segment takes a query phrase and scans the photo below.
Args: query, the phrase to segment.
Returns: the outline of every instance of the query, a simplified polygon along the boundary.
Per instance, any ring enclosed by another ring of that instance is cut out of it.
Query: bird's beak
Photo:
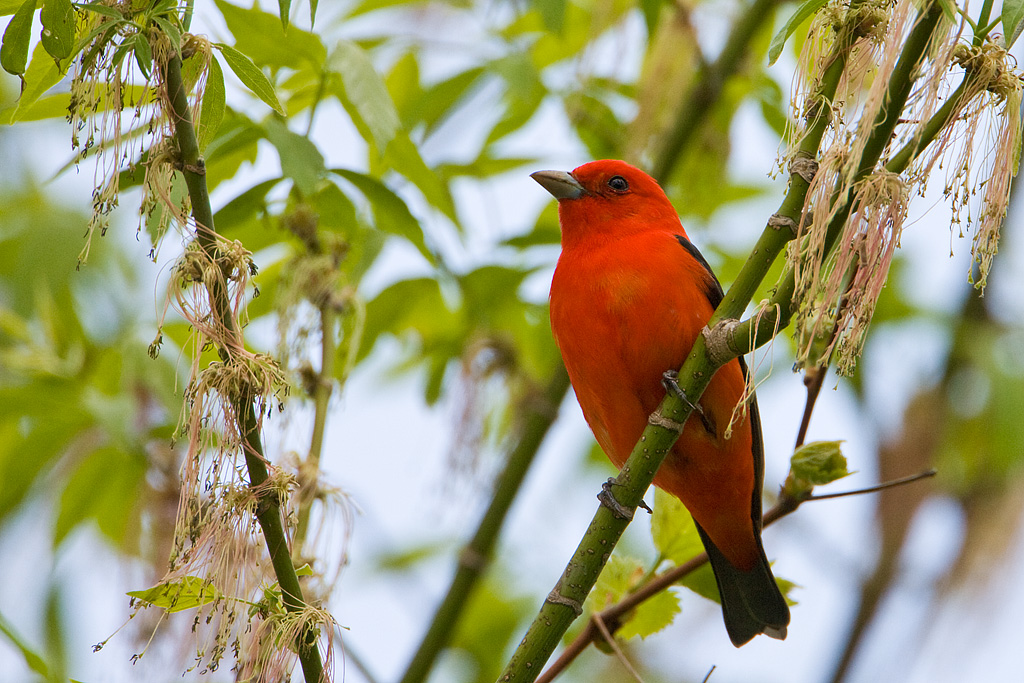
[[[543,170],[532,173],[531,177],[559,201],[577,199],[587,194],[585,188],[569,173],[561,171]]]

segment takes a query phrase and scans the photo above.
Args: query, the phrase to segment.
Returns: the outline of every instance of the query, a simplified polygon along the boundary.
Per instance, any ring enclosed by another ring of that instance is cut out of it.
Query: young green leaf
[[[223,119],[226,103],[225,86],[223,72],[217,60],[211,59],[199,119],[196,124],[197,137],[200,151],[204,151],[206,147],[215,136]]]
[[[1001,16],[1005,40],[1005,46],[1008,50],[1015,43],[1024,28],[1024,0],[1004,0],[1002,7],[1002,12]]]
[[[679,598],[675,591],[668,589],[656,594],[639,605],[622,625],[617,634],[624,641],[637,636],[644,638],[654,634],[670,625],[681,610]]]
[[[154,606],[163,608],[168,612],[176,612],[202,606],[219,599],[222,595],[218,589],[206,580],[195,576],[185,576],[179,581],[160,584],[148,589],[126,592],[129,596]]]
[[[215,43],[214,46],[220,49],[231,70],[247,88],[275,111],[283,116],[285,113],[279,101],[272,84],[264,72],[247,56],[231,46],[221,43]]]
[[[36,6],[36,0],[26,0],[14,15],[3,34],[2,45],[0,45],[0,65],[9,74],[21,76],[26,70],[32,23]]]
[[[657,488],[655,492],[654,510],[651,521],[652,535],[655,547],[661,556],[677,564],[682,564],[703,551],[703,546],[691,515],[677,498]]]
[[[850,474],[847,468],[847,462],[841,451],[840,445],[843,441],[817,441],[803,445],[791,456],[791,471],[793,476],[814,485],[824,485]]]
[[[771,65],[775,63],[781,54],[787,40],[802,23],[821,9],[825,5],[827,0],[805,0],[794,12],[787,22],[773,38],[769,47],[768,56],[768,64]]]
[[[291,2],[291,0],[279,0],[279,13],[281,22],[284,29],[287,29],[289,25],[289,17]]]
[[[41,11],[41,19],[43,27],[40,37],[42,44],[48,53],[56,60],[63,60],[71,56],[74,45],[74,10],[69,0],[46,0]]]

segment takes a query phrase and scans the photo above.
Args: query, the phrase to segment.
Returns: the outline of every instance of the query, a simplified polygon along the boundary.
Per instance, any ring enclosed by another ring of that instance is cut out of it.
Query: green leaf
[[[153,61],[152,48],[149,42],[148,38],[144,32],[138,32],[133,39],[134,53],[137,65],[145,78],[149,79]]]
[[[280,115],[284,117],[285,113],[278,99],[271,82],[264,72],[247,56],[235,48],[222,43],[215,43],[214,46],[220,49],[231,70],[247,88]]]
[[[331,171],[354,185],[370,203],[373,209],[376,228],[382,231],[401,236],[409,240],[429,262],[434,263],[435,257],[427,246],[422,229],[419,223],[411,213],[403,200],[380,181],[368,175],[345,169],[332,169]]]
[[[417,147],[405,133],[396,136],[388,148],[385,159],[388,168],[394,169],[415,185],[430,205],[439,210],[454,223],[459,225],[454,202],[447,183],[432,169],[426,164]]]
[[[200,152],[204,151],[209,143],[213,140],[223,120],[226,103],[225,86],[223,72],[217,60],[211,59],[199,118],[195,125]]]
[[[1001,20],[1002,18],[1003,29],[1006,42],[1004,46],[1008,49],[1014,44],[1021,34],[1024,29],[1024,0],[1004,0],[1002,7]]]
[[[24,73],[26,69],[32,24],[36,6],[36,0],[26,0],[14,15],[4,32],[0,49],[0,65],[8,73],[19,76]]]
[[[342,40],[337,46],[330,59],[330,68],[339,73],[344,91],[343,104],[349,104],[346,108],[367,127],[379,152],[383,152],[399,130],[400,124],[398,113],[383,81],[375,69],[367,53],[351,41]]]
[[[316,192],[318,185],[326,174],[323,156],[315,145],[307,138],[292,131],[281,121],[271,118],[265,125],[267,138],[278,151],[282,173],[293,180],[297,189],[305,196],[309,196]]]
[[[256,7],[244,9],[223,0],[216,0],[216,4],[235,39],[235,48],[249,55],[260,65],[272,68],[287,67],[297,70],[310,67],[320,72],[326,60],[327,51],[319,37],[315,34],[290,25],[283,31],[280,16],[263,11]]]
[[[768,64],[771,65],[775,63],[781,54],[787,40],[803,22],[820,10],[826,4],[827,0],[805,0],[794,12],[787,22],[773,38],[769,47],[768,56]]]
[[[312,28],[315,24],[316,13],[318,9],[318,0],[309,0],[310,8],[310,24]]]
[[[624,556],[617,554],[613,554],[603,569],[594,587],[586,601],[587,608],[592,612],[599,612],[617,603],[632,589],[636,586],[646,573],[644,565],[638,559]]]
[[[291,2],[291,0],[279,0],[279,13],[281,22],[284,29],[287,29],[289,25],[289,17]]]
[[[627,640],[637,636],[644,638],[658,632],[671,625],[676,615],[681,612],[679,598],[676,592],[671,590],[663,590],[642,603],[635,609],[616,634],[620,639]]]
[[[75,20],[74,11],[70,0],[45,0],[40,14],[43,27],[40,37],[41,43],[49,54],[56,60],[63,60],[71,56],[74,45],[74,28]]]
[[[677,498],[657,488],[655,492],[655,503],[651,523],[654,545],[660,555],[678,565],[688,561],[704,550],[704,548],[691,515]]]
[[[34,49],[30,63],[23,77],[23,86],[20,98],[17,103],[5,109],[0,112],[0,123],[13,123],[21,119],[42,94],[54,86],[63,78],[58,66],[46,51],[40,42]]]
[[[214,214],[214,222],[219,232],[226,235],[255,217],[266,209],[265,197],[270,190],[283,180],[283,178],[274,178],[260,183],[246,190],[232,199]]]
[[[793,476],[814,485],[824,485],[849,475],[847,467],[847,462],[841,451],[840,445],[843,441],[815,441],[798,448],[791,458],[791,469]]]
[[[23,4],[25,0],[0,0],[0,16],[4,16],[14,14]]]
[[[179,581],[160,584],[148,589],[128,592],[128,596],[154,606],[163,608],[168,612],[176,612],[206,605],[222,597],[221,592],[209,582],[199,577],[193,576],[185,576]]]
[[[146,469],[145,459],[109,445],[96,450],[85,458],[69,479],[60,499],[59,509],[54,531],[54,542],[59,543],[72,531],[86,520],[94,520],[105,535],[119,545],[126,542],[129,531],[138,520],[137,507]],[[127,400],[107,405],[107,410],[115,410],[128,420],[133,410]]]

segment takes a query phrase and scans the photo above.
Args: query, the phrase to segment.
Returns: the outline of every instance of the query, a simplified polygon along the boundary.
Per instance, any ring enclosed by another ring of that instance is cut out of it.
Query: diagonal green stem
[[[442,601],[428,630],[401,680],[404,683],[420,683],[428,676],[439,653],[449,642],[457,622],[468,603],[468,598],[488,564],[505,518],[541,444],[557,416],[558,408],[569,387],[568,375],[560,365],[554,376],[542,392],[530,399],[520,440],[510,455],[504,470],[495,483],[494,496],[475,534],[460,555],[455,576],[445,597]]]
[[[250,488],[257,497],[257,519],[261,527],[278,581],[286,609],[290,612],[300,612],[305,605],[296,572],[290,556],[279,499],[276,494],[265,485],[269,476],[263,449],[256,401],[257,397],[246,391],[240,391],[231,401],[239,427],[242,431],[244,455],[249,474]],[[163,69],[171,108],[170,114],[183,175],[188,189],[197,228],[196,240],[211,262],[215,262],[218,250],[203,161],[201,157],[182,78],[180,57],[174,54]],[[319,651],[315,632],[309,631],[300,635],[295,644],[306,683],[320,683],[324,678],[324,670]],[[209,292],[212,310],[232,341],[241,344],[237,322],[232,315],[225,279],[217,279]],[[231,348],[225,344],[219,350],[222,360],[230,361]]]

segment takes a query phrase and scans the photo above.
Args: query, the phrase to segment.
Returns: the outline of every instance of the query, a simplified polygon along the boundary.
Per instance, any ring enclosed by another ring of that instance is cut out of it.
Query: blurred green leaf
[[[345,169],[331,169],[332,173],[336,174],[354,185],[370,203],[374,213],[374,222],[377,229],[403,237],[411,242],[429,262],[434,262],[434,256],[427,246],[421,226],[402,199],[377,179],[365,174]]]
[[[454,223],[459,225],[453,198],[446,182],[436,171],[428,166],[422,157],[418,148],[405,133],[396,136],[389,145],[386,154],[387,167],[395,170],[407,179],[419,190],[430,205],[440,211]]]
[[[50,679],[50,671],[43,657],[30,646],[15,630],[12,624],[10,624],[4,616],[0,613],[0,631],[6,638],[20,653],[27,667],[32,671],[47,679]]]
[[[0,123],[10,124],[20,120],[26,115],[29,108],[48,90],[58,83],[63,77],[56,62],[50,57],[40,42],[33,50],[31,61],[23,76],[23,85],[20,97],[15,104],[9,106],[0,112]]]
[[[138,522],[138,507],[143,488],[146,469],[146,458],[140,453],[132,454],[112,446],[97,449],[85,457],[69,478],[60,499],[54,533],[54,540],[58,545],[70,531],[86,520],[95,520],[102,532],[116,544],[124,545],[129,529]],[[128,398],[124,397],[124,418],[129,419],[132,413]]]
[[[366,52],[352,42],[343,40],[338,43],[330,57],[330,68],[340,74],[344,92],[341,98],[353,116],[357,116],[371,133],[376,148],[380,151],[384,151],[395,136],[400,127],[399,116],[384,83]]]
[[[307,138],[291,131],[282,121],[275,119],[268,119],[264,126],[269,140],[277,150],[280,158],[282,173],[293,180],[298,190],[305,196],[313,194],[326,174],[324,159],[316,145]]]
[[[287,66],[295,70],[312,67],[320,70],[326,59],[327,51],[319,37],[313,33],[299,29],[293,25],[283,28],[280,17],[264,12],[257,7],[243,9],[223,0],[214,0],[235,40],[235,49],[258,61],[259,65],[276,69]]]

